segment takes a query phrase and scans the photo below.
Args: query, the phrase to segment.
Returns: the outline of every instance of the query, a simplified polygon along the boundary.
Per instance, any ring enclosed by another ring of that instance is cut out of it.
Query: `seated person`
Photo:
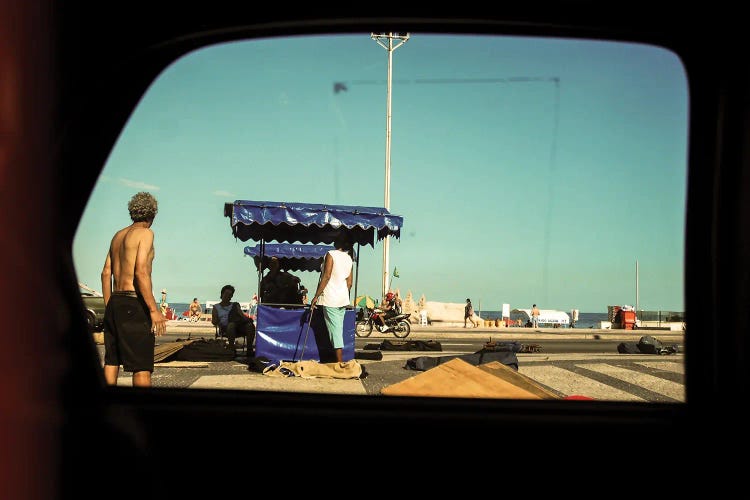
[[[400,300],[393,292],[388,292],[380,307],[381,311],[376,318],[380,323],[379,328],[381,332],[386,330],[386,319],[400,314],[401,310]]]
[[[255,328],[253,320],[244,314],[239,303],[231,301],[236,289],[231,285],[224,285],[221,290],[221,301],[213,305],[212,314],[212,324],[219,327],[219,331],[226,335],[230,346],[235,347],[235,342],[237,337],[245,337],[248,354],[249,357],[255,337]]]
[[[301,280],[297,277],[285,271],[280,271],[280,264],[277,257],[272,257],[269,264],[269,269],[266,275],[262,278],[260,288],[260,299],[261,303],[280,304],[303,304],[303,298],[300,287]]]
[[[189,307],[189,321],[198,321],[202,314],[202,308],[200,303],[197,298],[194,298],[192,302]]]

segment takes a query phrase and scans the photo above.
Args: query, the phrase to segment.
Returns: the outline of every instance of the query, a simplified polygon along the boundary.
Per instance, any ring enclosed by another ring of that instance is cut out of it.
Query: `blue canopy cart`
[[[304,260],[316,260],[310,256],[317,250],[312,247],[333,243],[339,233],[345,232],[355,245],[354,275],[354,296],[357,292],[358,270],[360,246],[373,245],[386,237],[400,238],[403,217],[391,214],[386,208],[374,207],[239,200],[224,205],[224,215],[229,218],[232,234],[242,241],[254,240],[260,243],[254,247],[246,247],[245,251],[248,256],[257,252],[259,263],[272,256],[272,252],[285,252],[288,266],[301,265]],[[259,303],[256,318],[256,357],[262,356],[274,361],[316,360],[322,362],[333,362],[335,356],[322,315],[313,313],[308,305],[286,305],[282,307]],[[352,306],[346,311],[344,325],[344,361],[354,359],[355,312]],[[324,251],[320,261],[313,264],[319,269],[325,255]],[[259,264],[258,269],[260,283],[263,266]],[[285,245],[271,245],[273,241]]]
[[[327,252],[335,248],[330,245],[298,244],[283,243],[273,244],[267,243],[264,245],[258,244],[254,246],[246,246],[244,249],[244,254],[253,258],[257,270],[268,269],[271,258],[276,257],[280,264],[280,269],[288,271],[320,271]]]

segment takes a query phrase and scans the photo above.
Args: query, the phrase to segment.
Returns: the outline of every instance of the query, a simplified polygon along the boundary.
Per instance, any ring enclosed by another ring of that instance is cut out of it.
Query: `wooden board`
[[[550,391],[534,380],[501,363],[497,361],[493,361],[485,364],[479,365],[479,368],[514,385],[538,396],[542,399],[560,399],[557,395]]]
[[[163,361],[171,356],[181,349],[186,345],[193,342],[192,340],[187,340],[185,341],[169,342],[154,346],[154,362],[159,362]]]
[[[513,399],[543,399],[535,392],[531,392],[491,373],[478,367],[456,358],[403,381],[386,387],[381,390],[381,394],[399,396],[450,397],[475,398]]]

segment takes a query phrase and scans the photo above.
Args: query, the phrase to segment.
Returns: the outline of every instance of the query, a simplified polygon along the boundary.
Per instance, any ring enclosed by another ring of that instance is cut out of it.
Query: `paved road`
[[[229,362],[177,362],[157,363],[152,381],[155,387],[261,390],[377,395],[385,387],[421,373],[403,368],[407,359],[422,356],[451,356],[475,352],[477,339],[510,340],[531,338],[539,342],[590,339],[600,336],[609,341],[635,341],[647,332],[601,331],[538,331],[507,332],[494,329],[466,332],[461,329],[444,329],[439,331],[425,327],[422,331],[416,328],[407,340],[432,339],[440,341],[443,346],[443,351],[382,351],[383,360],[357,359],[365,368],[368,376],[358,380],[285,378],[271,377],[248,370],[246,358],[241,357]],[[518,353],[519,372],[535,380],[559,396],[582,395],[596,399],[657,402],[685,402],[684,355],[626,355],[615,353],[542,353]],[[682,333],[648,332],[666,342],[683,344]],[[386,339],[397,341],[392,335],[375,334],[365,339],[357,339],[357,350],[366,343],[379,343]],[[184,329],[172,326],[160,341],[167,342],[186,337]],[[192,330],[192,337],[213,337],[213,330]],[[130,374],[121,373],[117,385],[130,385]]]

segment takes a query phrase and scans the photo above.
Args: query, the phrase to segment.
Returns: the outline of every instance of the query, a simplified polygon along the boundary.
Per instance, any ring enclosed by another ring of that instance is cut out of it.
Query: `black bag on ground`
[[[517,353],[523,351],[523,344],[517,341],[503,341],[499,342],[487,342],[483,348],[483,351],[496,352],[515,352]]]
[[[419,340],[397,341],[383,340],[380,345],[380,351],[443,351],[440,342],[432,340],[425,341]]]
[[[228,347],[222,339],[199,339],[186,344],[178,351],[177,351],[172,359],[180,361],[232,361],[236,356],[234,348]]]
[[[269,358],[262,356],[257,357],[252,357],[248,359],[248,371],[259,373],[263,373],[266,368],[272,364]]]
[[[381,351],[370,352],[355,350],[355,359],[376,360],[383,360],[383,355]]]
[[[640,338],[637,344],[639,351],[644,354],[660,354],[663,347],[662,343],[657,339],[651,336],[647,335]]]
[[[617,349],[618,353],[625,354],[641,354],[638,343],[634,342],[622,342],[618,344]]]

